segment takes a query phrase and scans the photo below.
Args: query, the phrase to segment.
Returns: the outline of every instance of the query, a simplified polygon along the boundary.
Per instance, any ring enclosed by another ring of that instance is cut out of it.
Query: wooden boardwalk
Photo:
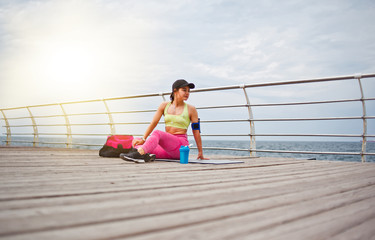
[[[164,239],[369,239],[375,239],[375,163],[364,163],[315,161],[275,158],[260,158],[246,159],[244,164],[216,165],[194,164],[182,165],[177,163],[159,162],[148,164],[135,164],[126,162],[116,158],[99,158],[97,151],[64,149],[0,147],[0,239]]]

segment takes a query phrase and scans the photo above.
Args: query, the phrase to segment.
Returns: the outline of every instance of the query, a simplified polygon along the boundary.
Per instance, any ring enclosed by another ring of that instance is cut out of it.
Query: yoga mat
[[[214,159],[206,160],[196,160],[198,159],[190,160],[189,158],[189,163],[207,164],[231,164],[244,163],[244,161],[236,160],[218,160]],[[159,161],[174,162],[179,163],[179,160],[171,159],[155,159],[155,161]]]

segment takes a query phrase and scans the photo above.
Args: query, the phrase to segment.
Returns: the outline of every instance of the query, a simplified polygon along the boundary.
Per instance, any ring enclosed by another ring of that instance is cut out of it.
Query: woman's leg
[[[179,150],[180,146],[189,144],[186,135],[175,135],[158,130],[155,130],[147,140],[140,148],[141,148],[147,153],[155,154],[157,159],[158,158],[179,159]]]

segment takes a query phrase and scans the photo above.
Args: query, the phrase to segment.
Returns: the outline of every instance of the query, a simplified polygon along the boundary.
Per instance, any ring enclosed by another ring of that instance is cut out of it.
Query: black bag
[[[99,156],[104,157],[119,157],[121,153],[128,153],[130,152],[132,148],[131,144],[133,139],[133,136],[127,135],[111,135],[113,136],[108,136],[107,140],[103,147],[99,150]]]
[[[130,151],[130,149],[125,149],[120,145],[116,148],[110,146],[104,145],[99,151],[99,156],[104,157],[119,157],[121,153],[129,153]]]

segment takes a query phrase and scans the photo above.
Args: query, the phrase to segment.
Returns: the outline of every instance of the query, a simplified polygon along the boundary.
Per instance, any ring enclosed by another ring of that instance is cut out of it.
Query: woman
[[[141,162],[148,162],[152,161],[156,158],[161,159],[179,159],[179,147],[189,145],[187,137],[187,130],[191,121],[192,125],[193,133],[198,149],[198,155],[197,159],[206,159],[203,155],[202,145],[198,115],[197,111],[195,107],[184,102],[189,98],[190,90],[196,87],[193,83],[188,83],[185,79],[175,80],[172,86],[172,92],[170,98],[172,102],[163,102],[158,108],[150,124],[146,130],[142,138],[135,138],[132,143],[133,147],[138,150],[131,151],[130,153],[120,155],[121,158],[128,161]],[[153,131],[161,119],[162,115],[164,115],[165,123],[165,132],[158,130]]]

